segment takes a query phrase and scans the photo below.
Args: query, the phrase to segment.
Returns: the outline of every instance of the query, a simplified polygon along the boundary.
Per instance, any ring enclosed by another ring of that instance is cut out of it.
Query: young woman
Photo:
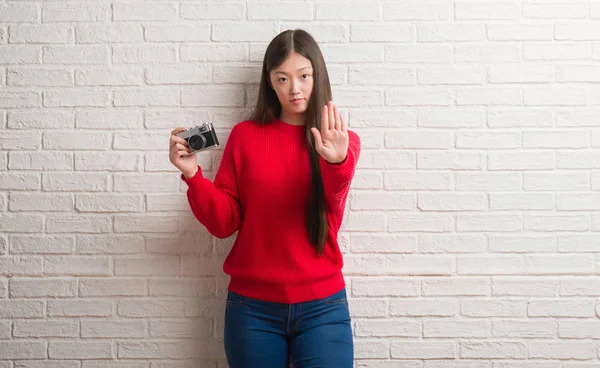
[[[316,367],[353,368],[353,339],[342,267],[343,261],[338,244],[338,237],[349,189],[360,152],[360,138],[348,129],[344,120],[333,103],[329,79],[323,56],[313,37],[305,31],[298,29],[282,32],[269,43],[264,58],[257,105],[251,116],[234,127],[227,142],[214,183],[202,176],[202,170],[185,141],[175,135],[185,128],[175,128],[170,138],[170,160],[182,173],[180,178],[188,184],[187,196],[192,212],[211,234],[220,238],[229,237],[237,231],[237,237],[223,267],[224,272],[230,275],[224,325],[225,350],[230,368],[285,368],[291,362],[295,368]]]

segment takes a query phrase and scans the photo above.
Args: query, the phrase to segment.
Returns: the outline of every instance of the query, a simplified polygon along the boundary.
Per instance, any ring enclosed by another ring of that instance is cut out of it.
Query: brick
[[[557,338],[557,321],[521,321],[492,321],[493,334],[495,337],[502,338],[535,338],[540,339]]]
[[[414,106],[425,105],[444,106],[452,104],[452,96],[450,90],[443,88],[430,88],[420,87],[414,88],[405,88],[401,90],[391,89],[386,91],[385,98],[385,104],[392,106]]]
[[[428,278],[422,282],[422,296],[482,296],[490,294],[491,286],[490,280],[486,278],[468,277],[455,277],[451,278]]]
[[[559,286],[558,278],[545,278],[541,277],[529,278],[520,276],[512,278],[508,277],[500,277],[494,279],[493,290],[493,295],[498,296],[542,296],[546,297],[551,296],[558,296]]]
[[[83,320],[81,323],[81,338],[119,338],[128,339],[143,338],[147,336],[147,324],[145,321],[101,320]]]
[[[33,214],[0,214],[0,231],[9,233],[12,232],[37,233],[42,231],[44,227],[44,220],[41,215]],[[22,190],[34,189],[32,187],[26,188],[18,187]],[[0,181],[0,187],[2,187],[2,183]],[[30,261],[35,261],[35,258]],[[28,266],[24,265],[22,266],[26,267]]]
[[[7,190],[17,190],[21,191],[26,190],[39,190],[41,187],[40,174],[18,173],[8,173],[0,175],[0,189]]]
[[[424,111],[419,111],[417,119],[418,119],[418,126],[422,127],[439,128],[449,127],[472,128],[485,126],[486,115],[483,111],[470,108],[458,107],[447,108],[445,107],[432,107]]]
[[[488,170],[536,170],[553,169],[555,166],[555,158],[553,152],[538,150],[528,150],[516,151],[514,150],[510,152],[491,151],[488,155]]]
[[[412,45],[409,44],[401,46],[390,44],[385,46],[385,62],[410,63],[429,63],[434,64],[449,63],[453,58],[453,50],[450,45],[434,44]],[[366,60],[369,61],[380,61],[378,60]],[[333,52],[331,57],[334,57]]]
[[[485,321],[455,321],[433,320],[429,320],[423,322],[423,337],[428,338],[488,338],[492,336],[490,324]]]
[[[486,88],[474,87],[459,87],[456,92],[456,105],[476,105],[483,106],[506,105],[510,106],[521,105],[523,100],[522,93],[520,88],[506,87],[491,87]]]
[[[429,152],[425,151],[417,153],[417,167],[423,169],[441,169],[464,170],[477,170],[483,168],[483,159],[482,155],[478,153],[458,152],[432,151]]]
[[[143,113],[136,109],[113,109],[109,110],[99,109],[88,109],[84,110],[78,110],[75,117],[76,128],[93,129],[113,129],[117,130],[126,129],[137,129],[142,127],[143,121]]]
[[[43,92],[44,107],[101,107],[108,106],[110,102],[110,93],[108,90],[92,89],[81,88],[83,89],[73,89],[61,91],[47,92]]]
[[[44,133],[43,140],[43,147],[46,149],[63,149],[86,150],[100,150],[109,148],[111,141],[111,137],[110,133],[101,131],[89,132],[80,131],[72,132],[65,136],[64,132],[52,131],[48,131]]]
[[[594,22],[580,22],[578,23],[556,23],[555,29],[554,38],[561,41],[566,40],[588,41],[589,40],[600,40],[600,25]]]
[[[486,39],[486,30],[485,26],[481,24],[477,24],[457,22],[458,23],[434,23],[417,25],[417,42],[467,42],[482,41]]]
[[[76,198],[75,207],[79,212],[92,212],[96,213],[101,212],[141,212],[143,209],[142,197],[138,195],[98,193],[92,195],[78,194],[74,197]]]
[[[244,4],[240,3],[228,3],[218,4],[220,3],[208,4],[182,3],[180,6],[180,16],[182,19],[203,20],[242,20],[244,17]]]
[[[77,86],[138,86],[142,84],[144,79],[142,69],[134,67],[105,67],[101,68],[88,68],[75,70],[75,81]]]
[[[113,192],[171,192],[176,191],[179,186],[179,179],[178,175],[158,173],[147,173],[143,174],[131,173],[113,173]]]
[[[520,4],[506,1],[504,2],[496,1],[498,2],[491,2],[481,3],[473,1],[458,1],[455,5],[456,19],[463,20],[477,20],[498,19],[503,20],[520,18],[521,13]]]
[[[523,16],[527,18],[544,19],[559,19],[563,18],[580,19],[587,18],[589,14],[589,5],[583,2],[579,3],[576,2],[571,4],[567,3],[557,3],[555,4],[546,2],[544,3],[524,2],[522,8]]]
[[[12,3],[6,3],[0,4],[0,22],[22,23],[34,23],[39,21],[39,15],[38,4],[34,3]]]
[[[106,64],[109,58],[109,51],[107,47],[102,45],[95,46],[79,45],[73,46],[43,46],[43,62],[49,64]]]
[[[179,229],[178,220],[175,216],[170,216],[166,215],[160,216],[122,215],[124,216],[114,216],[114,229],[116,233],[129,232],[140,232],[167,233],[174,232]]]
[[[67,211],[70,212],[73,208],[74,202],[70,194],[29,193],[11,193],[8,204],[11,211],[30,211],[34,208],[36,211],[53,212],[63,212]]]
[[[167,26],[159,25],[145,25],[144,30],[145,40],[151,42],[195,42],[208,41],[210,40],[211,30],[209,25],[197,25],[193,26],[183,25],[171,25]]]
[[[82,23],[76,25],[75,32],[75,42],[79,44],[110,43],[131,43],[144,42],[143,29],[141,25],[133,24],[98,24]]]
[[[62,70],[50,68],[38,69],[15,69],[9,68],[6,75],[7,77],[7,85],[12,86],[31,86],[68,87],[73,85],[73,73],[68,70]]]
[[[301,3],[290,1],[277,2],[279,3],[265,2],[247,3],[247,14],[248,20],[254,21],[267,20],[272,20],[277,21],[282,20],[305,21],[311,21],[313,18],[313,14],[315,11],[312,3]],[[231,13],[237,15],[241,15],[244,9],[232,9]],[[320,4],[317,4],[317,16],[318,18]],[[344,8],[338,10],[339,12],[343,12]]]
[[[217,41],[252,42],[268,42],[279,33],[277,24],[274,22],[256,22],[238,22],[234,23],[226,22],[221,22],[212,25],[211,34],[211,41]]]
[[[50,359],[110,359],[113,357],[112,346],[111,342],[92,342],[82,341],[70,342],[50,341],[48,348],[48,355]]]
[[[491,210],[554,210],[554,196],[548,193],[493,193],[489,195],[489,205]]]
[[[6,299],[0,299],[0,317],[9,319],[18,318],[40,318],[44,316],[45,307],[42,300],[28,300]],[[0,349],[0,351],[8,351],[4,350]],[[41,358],[45,358],[45,352],[43,357]],[[47,349],[43,348],[44,352]]]
[[[139,236],[131,235],[78,235],[76,238],[76,254],[119,254],[140,253],[144,251],[144,239]]]
[[[36,132],[26,131],[9,130],[5,131],[3,130],[0,139],[0,149],[7,150],[35,150],[41,147],[40,142],[40,134]]]
[[[315,20],[320,21],[330,21],[334,20],[347,21],[375,21],[381,18],[382,10],[378,3],[375,7],[372,3],[360,1],[343,2],[343,3],[331,1],[332,2],[317,2],[315,12]]]
[[[379,320],[357,320],[353,328],[356,337],[390,337],[415,338],[421,336],[421,324],[417,321]]]
[[[16,340],[14,341],[0,341],[0,351],[3,352],[2,357],[4,359],[47,359],[47,349],[48,343],[44,341],[26,340]]]
[[[487,247],[487,240],[484,235],[472,234],[424,234],[419,236],[418,249],[419,253],[479,253],[484,251]]]
[[[245,61],[246,57],[246,47],[241,44],[237,44],[233,43],[229,44],[201,43],[195,44],[182,44],[180,50],[181,60],[185,62],[228,61]]]
[[[47,216],[46,223],[46,231],[49,233],[63,232],[80,233],[105,233],[110,231],[111,227],[111,221],[109,217],[88,215],[53,215],[51,216]]]
[[[122,316],[131,317],[166,317],[170,318],[183,316],[183,308],[184,304],[180,301],[176,300],[163,300],[156,298],[148,300],[140,300],[128,299],[119,301],[117,309],[118,314]]]
[[[113,21],[171,21],[177,19],[177,4],[166,2],[158,2],[148,3],[136,2],[134,3],[119,3],[113,4]]]
[[[244,90],[238,87],[224,86],[197,86],[195,87],[186,87],[181,89],[181,104],[184,106],[207,106],[228,107],[243,106],[244,102],[245,94]]]
[[[63,338],[68,337],[75,338],[79,336],[79,327],[77,321],[70,321],[15,321],[13,324],[13,336],[18,337],[24,337],[41,338],[39,337]]]
[[[527,315],[527,301],[498,299],[491,300],[473,299],[465,299],[460,304],[460,314],[466,317],[481,318],[497,318],[501,317],[510,318],[525,318]]]
[[[567,359],[586,360],[595,358],[597,356],[596,352],[596,348],[593,343],[585,342],[532,342],[529,346],[529,356],[533,359]]]
[[[46,23],[55,22],[95,22],[108,21],[110,14],[110,4],[98,4],[88,3],[84,4],[70,3],[61,3],[57,4],[49,3],[42,3],[42,22]]]
[[[87,297],[110,296],[126,296],[130,297],[135,296],[142,296],[147,294],[146,292],[147,288],[146,281],[142,278],[132,278],[113,277],[109,278],[81,278],[79,285],[79,296]],[[136,301],[138,306],[143,307],[143,303]]]
[[[48,253],[56,254],[65,253],[72,253],[75,247],[74,238],[69,235],[65,236],[57,235],[37,236],[39,235],[15,235],[11,237],[11,253],[19,254],[20,253],[41,253],[39,254]]]
[[[528,61],[535,60],[550,61],[573,60],[588,60],[591,56],[590,47],[585,43],[562,42],[558,43],[554,42],[541,43],[530,42],[523,44],[523,58]]]
[[[524,221],[524,229],[538,231],[586,231],[591,229],[591,222],[589,216],[585,215],[574,214],[572,215],[541,215],[537,217],[529,216],[525,216]]]
[[[405,1],[397,3],[386,3],[384,7],[384,19],[387,21],[395,21],[418,20],[424,21],[445,20],[451,19],[453,12],[453,5],[442,1],[430,1],[423,3],[416,1]]]
[[[36,64],[40,62],[42,53],[42,47],[35,45],[8,45],[4,46],[0,45],[0,64]]]
[[[385,188],[389,190],[445,190],[450,189],[450,175],[447,173],[438,172],[408,171],[390,171],[385,173],[384,182]]]
[[[42,100],[40,93],[36,92],[24,92],[12,91],[0,91],[0,108],[32,108],[41,106]]]
[[[48,316],[57,317],[108,317],[112,315],[113,301],[105,300],[99,300],[98,297],[90,300],[80,299],[63,300],[59,299],[52,299],[48,300]]]
[[[148,107],[149,106],[179,106],[179,90],[168,88],[122,88],[114,91],[114,105],[119,107],[123,106],[127,107],[132,106]]]
[[[69,43],[73,41],[74,32],[72,27],[52,25],[11,25],[8,29],[9,31],[8,36],[9,43],[23,43],[46,44],[54,44]]]
[[[520,45],[514,44],[486,44],[470,43],[468,44],[456,44],[454,53],[455,61],[458,63],[479,63],[502,62],[519,62],[520,60],[521,49]],[[522,47],[526,48],[527,44]]]
[[[362,44],[358,43],[356,44],[341,45],[333,44],[325,44],[320,46],[325,60],[328,63],[378,63],[383,61],[384,51],[383,45],[366,43]]]
[[[535,258],[530,256],[525,256],[525,273],[530,274],[550,274],[554,275],[567,274],[577,274],[594,273],[594,260],[588,257],[576,255],[570,256],[547,256],[536,256]]]
[[[211,68],[207,66],[187,65],[182,65],[162,66],[145,68],[145,77],[146,83],[153,85],[156,84],[205,84],[211,82]],[[239,83],[239,80],[234,80],[233,83]],[[244,69],[239,67],[235,69]]]
[[[503,341],[499,342],[460,342],[460,358],[465,359],[526,359],[528,355],[527,350],[527,345],[522,342],[506,342]]]
[[[178,256],[156,255],[150,255],[146,256],[124,256],[115,258],[114,263],[115,275],[120,276],[175,276],[179,275],[180,263],[180,259]]]
[[[456,359],[458,356],[458,350],[453,342],[435,341],[429,342],[406,341],[404,342],[396,341],[391,342],[391,357],[394,359]]]
[[[554,26],[550,24],[492,24],[488,26],[488,36],[490,40],[497,41],[549,41],[553,39],[554,35]]]
[[[175,63],[177,58],[177,48],[173,45],[152,45],[148,46],[144,45],[114,45],[112,48],[112,59],[113,63],[119,64],[123,63],[128,64],[151,63]]]
[[[25,129],[50,129],[73,128],[74,112],[70,111],[52,111],[52,109],[48,109],[38,110],[32,109],[25,111],[10,111],[7,116],[8,118],[8,128]]]

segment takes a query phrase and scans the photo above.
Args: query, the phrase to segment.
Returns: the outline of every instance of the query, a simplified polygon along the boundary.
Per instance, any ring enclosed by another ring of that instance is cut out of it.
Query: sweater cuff
[[[203,177],[202,172],[200,165],[197,165],[198,170],[197,171],[192,177],[188,178],[187,179],[183,173],[180,174],[180,176],[181,180],[185,182],[187,184],[193,183]]]

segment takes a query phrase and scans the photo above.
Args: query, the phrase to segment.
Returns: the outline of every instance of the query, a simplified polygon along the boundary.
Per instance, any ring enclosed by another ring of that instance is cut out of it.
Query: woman
[[[343,262],[337,239],[351,182],[360,151],[360,138],[353,132],[348,130],[344,120],[331,100],[331,88],[323,56],[313,37],[304,30],[283,31],[270,42],[265,53],[257,104],[251,116],[234,127],[228,139],[214,183],[202,176],[202,171],[186,142],[175,135],[185,128],[175,128],[170,138],[170,160],[182,172],[181,177],[188,185],[187,197],[193,214],[213,236],[224,238],[238,232],[235,242],[224,263],[223,270],[230,275],[224,325],[225,350],[230,368],[284,368],[291,362],[295,368],[318,367],[352,368],[353,364],[353,341],[344,278],[341,271]]]

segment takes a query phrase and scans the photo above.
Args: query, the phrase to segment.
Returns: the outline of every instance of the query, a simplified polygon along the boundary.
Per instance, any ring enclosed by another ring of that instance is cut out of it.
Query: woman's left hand
[[[347,154],[349,142],[349,137],[346,124],[336,106],[330,101],[322,110],[321,129],[311,128],[313,134],[315,139],[315,147],[318,153],[327,161],[334,164],[339,163],[345,160]]]

